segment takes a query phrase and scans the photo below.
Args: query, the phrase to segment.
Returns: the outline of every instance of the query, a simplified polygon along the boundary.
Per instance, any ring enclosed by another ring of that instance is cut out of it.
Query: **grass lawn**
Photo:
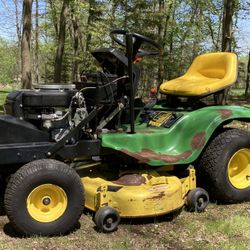
[[[220,205],[210,204],[204,213],[191,213],[184,211],[171,221],[163,218],[146,222],[133,220],[126,220],[122,222],[117,231],[110,234],[104,234],[96,232],[91,215],[82,215],[80,222],[80,228],[66,236],[45,238],[45,237],[20,238],[15,235],[13,230],[10,226],[6,217],[0,217],[0,249],[25,249],[43,250],[47,249],[60,250],[72,250],[74,249],[94,250],[110,249],[119,250],[168,249],[178,250],[185,249],[210,250],[214,249],[237,250],[250,250],[250,203],[230,205]]]

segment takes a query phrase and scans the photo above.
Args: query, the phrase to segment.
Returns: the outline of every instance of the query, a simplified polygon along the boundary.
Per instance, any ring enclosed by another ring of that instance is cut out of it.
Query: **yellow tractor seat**
[[[192,64],[186,73],[182,76],[178,78],[162,83],[160,87],[160,92],[164,94],[179,96],[190,97],[199,97],[206,96],[210,94],[215,93],[228,87],[235,83],[237,78],[237,58],[236,54],[227,52],[220,52],[216,53],[209,53],[201,55],[195,58]]]

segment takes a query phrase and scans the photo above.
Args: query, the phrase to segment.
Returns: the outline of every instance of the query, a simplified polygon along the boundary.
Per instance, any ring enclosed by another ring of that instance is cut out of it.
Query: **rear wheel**
[[[84,207],[84,195],[83,188],[80,177],[78,176],[76,172],[65,164],[54,160],[38,160],[25,165],[14,174],[7,185],[5,196],[5,205],[6,213],[14,227],[21,233],[25,235],[45,235],[43,236],[65,234],[72,230],[78,221]]]
[[[198,185],[205,188],[213,199],[225,203],[235,203],[250,200],[250,133],[242,130],[234,129],[230,129],[220,134],[210,142],[200,159],[197,166],[197,177]]]

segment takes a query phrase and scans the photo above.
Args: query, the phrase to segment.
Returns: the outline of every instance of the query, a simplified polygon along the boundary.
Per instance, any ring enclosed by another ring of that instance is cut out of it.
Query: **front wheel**
[[[250,200],[250,134],[249,132],[237,129],[230,129],[220,134],[212,140],[205,150],[198,163],[197,168],[197,179],[198,185],[205,188],[213,199],[225,203],[236,203]]]
[[[7,186],[5,194],[5,207],[6,213],[12,225],[23,235],[40,235],[44,236],[65,234],[72,230],[78,221],[84,208],[84,195],[83,186],[80,178],[76,172],[64,163],[58,161],[45,159],[47,160],[39,160],[28,163],[18,170],[11,178]]]

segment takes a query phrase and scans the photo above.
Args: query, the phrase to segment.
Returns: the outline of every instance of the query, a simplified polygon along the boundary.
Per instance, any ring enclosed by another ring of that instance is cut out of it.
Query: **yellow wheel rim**
[[[32,190],[27,199],[27,209],[31,217],[37,221],[44,223],[52,222],[56,220],[61,216],[62,216],[65,211],[67,207],[67,196],[64,190],[58,186],[57,185],[49,184],[44,184],[39,186]]]
[[[237,151],[231,158],[228,165],[228,176],[231,183],[235,188],[240,189],[244,189],[248,187],[250,187],[250,149],[242,149],[238,151]]]

